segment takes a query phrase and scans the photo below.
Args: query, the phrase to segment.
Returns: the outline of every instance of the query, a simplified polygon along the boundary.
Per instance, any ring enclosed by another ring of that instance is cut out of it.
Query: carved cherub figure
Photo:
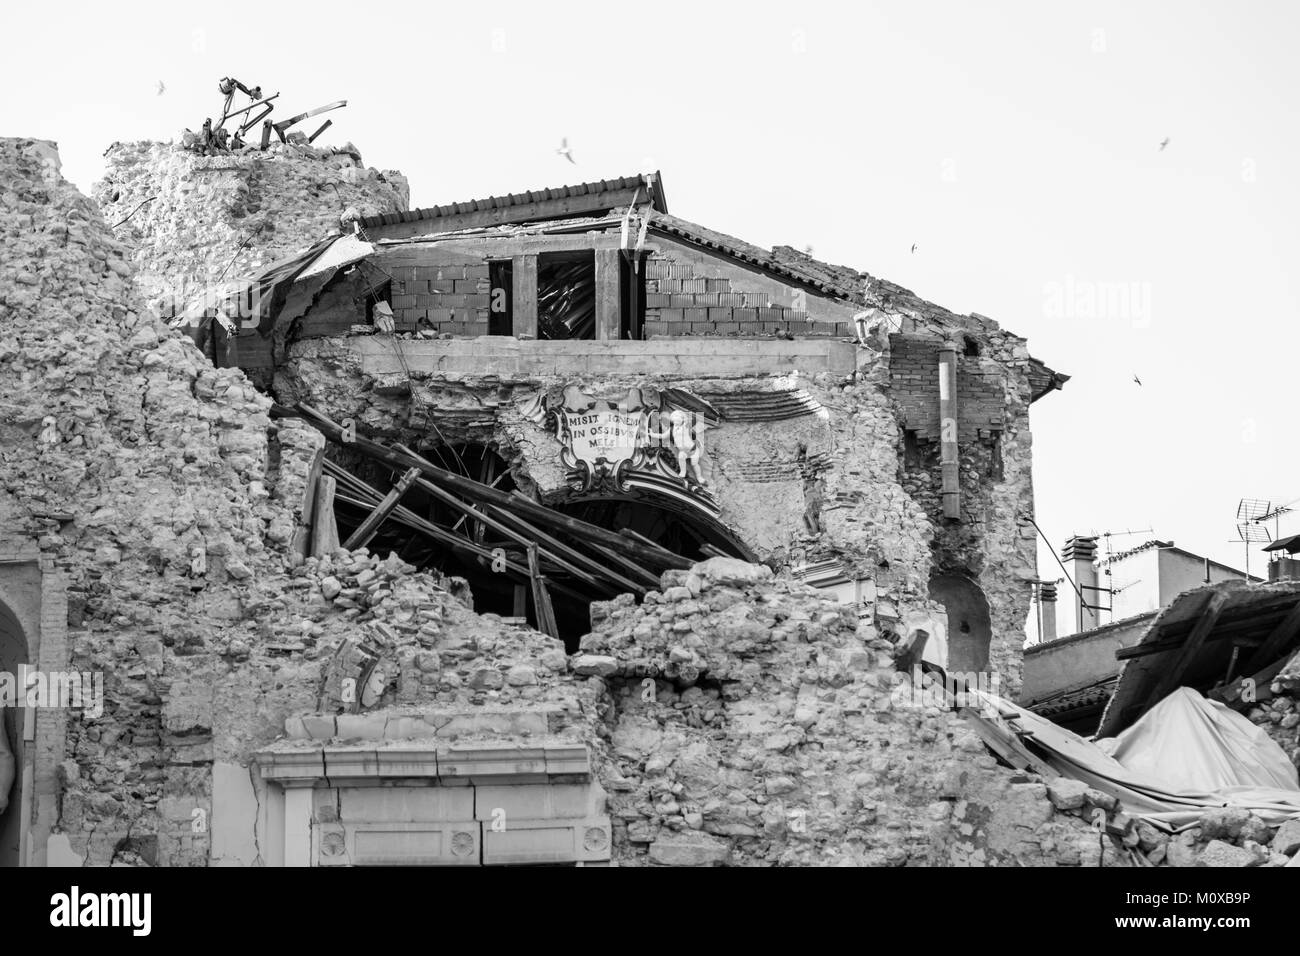
[[[706,484],[700,469],[700,460],[703,449],[695,434],[691,415],[684,410],[674,409],[669,416],[669,427],[660,432],[650,432],[650,437],[657,440],[669,439],[674,447],[676,454],[679,478],[701,485]]]

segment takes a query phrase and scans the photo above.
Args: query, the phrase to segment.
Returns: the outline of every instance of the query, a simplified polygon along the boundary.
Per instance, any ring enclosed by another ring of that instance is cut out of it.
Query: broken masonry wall
[[[3,329],[0,339],[0,417],[7,440],[3,450],[4,505],[0,526],[19,540],[38,540],[41,560],[63,575],[69,595],[68,667],[104,675],[105,710],[97,720],[75,713],[67,728],[63,823],[82,853],[104,862],[111,856],[110,834],[133,830],[160,838],[162,856],[186,858],[190,849],[161,838],[163,828],[147,821],[168,791],[200,797],[204,782],[168,765],[159,717],[166,688],[185,658],[214,653],[227,630],[240,627],[239,584],[279,562],[263,540],[268,514],[266,401],[234,370],[217,372],[190,346],[136,307],[127,249],[110,235],[93,203],[62,180],[52,144],[6,139],[0,145],[3,168],[3,233],[8,254],[0,271]],[[93,832],[101,843],[87,850],[85,834]]]
[[[720,511],[719,519],[763,560],[783,568],[828,558],[838,559],[853,577],[869,579],[914,610],[931,610],[930,580],[936,570],[965,574],[981,588],[990,608],[989,668],[999,676],[1003,690],[1012,695],[1020,679],[1023,622],[1028,613],[1028,580],[1034,573],[1034,550],[1019,516],[1032,508],[1025,379],[997,357],[982,360],[990,369],[1002,428],[995,442],[972,436],[963,445],[963,522],[945,523],[939,497],[937,459],[911,464],[888,353],[860,348],[856,375],[725,375],[683,378],[651,370],[639,375],[478,377],[414,373],[416,381],[367,374],[353,337],[325,337],[295,342],[276,378],[276,395],[281,402],[307,401],[337,421],[348,417],[381,439],[417,444],[468,441],[494,446],[512,467],[517,485],[555,503],[571,495],[554,432],[523,417],[518,407],[535,393],[576,382],[596,396],[611,399],[639,385],[680,388],[721,408],[744,408],[753,401],[769,402],[776,393],[789,396],[784,411],[764,421],[730,418],[703,433],[703,472]],[[437,346],[401,334],[383,337],[412,356]],[[410,412],[415,402],[427,409],[432,425],[412,425]],[[897,621],[897,607],[883,601],[881,624]]]
[[[670,571],[639,607],[627,595],[593,606],[594,626],[572,664],[600,690],[599,762],[613,824],[615,858],[621,865],[1095,865],[1105,845],[1105,863],[1116,864],[1121,851],[1090,832],[1082,819],[1056,815],[1043,782],[999,767],[964,721],[906,681],[893,668],[891,643],[856,626],[854,612],[810,587],[772,576],[767,567],[714,558],[685,572]]]
[[[786,413],[761,422],[733,418],[703,437],[722,518],[763,559],[781,567],[834,556],[855,576],[881,581],[920,607],[935,575],[967,583],[987,606],[959,666],[996,673],[1003,691],[1014,695],[1020,681],[1023,632],[1036,565],[1032,526],[1023,517],[1032,514],[1029,357],[1024,341],[980,316],[956,316],[893,286],[843,267],[830,267],[786,249],[800,270],[819,269],[840,288],[866,286],[877,329],[869,347],[859,348],[859,372],[852,378],[724,373],[712,378],[673,378],[664,374],[586,376],[578,384],[605,398],[642,383],[680,388],[718,404],[743,405],[746,394],[764,399],[776,390],[801,395],[807,416]],[[567,494],[555,440],[511,411],[521,395],[578,380],[557,374],[553,377],[416,376],[415,396],[432,414],[445,440],[494,444],[513,465],[517,482],[552,501]],[[277,372],[276,397],[321,405],[334,417],[352,417],[382,436],[433,439],[408,428],[411,384],[402,375],[368,376],[340,333],[355,320],[337,310],[306,314],[289,362]],[[480,331],[486,319],[481,277],[466,271],[481,260],[442,247],[405,250],[395,269],[394,302],[399,324],[392,348],[420,352],[426,333],[404,336],[437,312],[440,323],[459,318],[443,306],[464,301],[464,322],[454,322],[453,333]],[[732,299],[755,295],[790,306],[817,301],[769,276],[686,246],[657,240],[677,257],[653,259],[646,269],[655,300],[691,298],[693,313],[733,311]],[[963,513],[960,523],[944,520],[940,494],[937,379],[938,349],[946,336],[959,343],[958,393]],[[678,331],[719,332],[724,326],[686,321]],[[835,307],[848,316],[855,306],[836,300]],[[754,332],[730,321],[725,332]],[[801,313],[819,332],[825,323]]]
[[[935,573],[971,580],[987,601],[992,633],[988,654],[988,668],[1000,676],[1002,693],[1014,697],[1021,680],[1025,623],[1030,609],[1030,581],[1036,577],[1035,530],[1026,517],[1033,514],[1028,353],[1023,339],[1001,330],[986,320],[980,328],[949,330],[958,347],[957,391],[961,521],[946,521],[942,508],[938,408],[934,387],[943,337],[929,330],[888,336],[889,389],[904,433],[903,485],[929,516],[935,531],[932,542]]]
[[[64,862],[202,865],[210,861],[215,833],[226,856],[263,838],[245,800],[212,789],[250,778],[249,757],[284,731],[286,717],[318,711],[336,649],[363,634],[393,665],[381,702],[434,699],[474,706],[493,694],[502,700],[509,669],[537,658],[513,698],[549,695],[563,667],[563,648],[541,635],[502,640],[503,628],[466,610],[442,581],[360,552],[291,569],[286,532],[300,522],[306,471],[321,439],[300,423],[271,424],[268,403],[237,369],[214,370],[188,341],[137,306],[127,248],[111,236],[93,203],[60,178],[53,145],[12,138],[0,141],[0,232],[8,252],[0,271],[0,552],[27,552],[66,583],[67,651],[60,667],[102,676],[103,712],[62,711],[67,731],[52,732],[47,710],[37,714],[37,777],[55,779],[58,799],[40,804],[34,828],[60,827],[50,858]],[[581,714],[573,688],[552,695],[561,713]],[[446,642],[433,658],[418,656],[435,634]],[[510,658],[494,680],[480,661]]]
[[[414,444],[469,441],[492,445],[511,466],[517,485],[553,503],[572,496],[553,429],[525,418],[519,406],[539,392],[577,382],[600,398],[620,397],[633,387],[679,388],[719,407],[736,407],[780,393],[790,396],[784,411],[767,421],[727,420],[703,433],[701,469],[720,510],[719,520],[762,558],[780,568],[828,557],[838,558],[856,575],[874,580],[913,607],[924,603],[931,564],[931,521],[900,483],[901,432],[887,394],[866,376],[772,374],[682,378],[651,370],[641,375],[571,376],[484,378],[415,375],[414,389],[432,424],[411,425],[411,382],[381,381],[366,373],[348,336],[296,341],[275,380],[276,398],[286,404],[304,400],[338,422],[347,417],[382,440]],[[421,348],[421,339],[397,335],[394,346],[408,351]]]
[[[339,214],[353,207],[363,216],[406,210],[410,188],[401,173],[362,166],[353,151],[274,143],[264,153],[254,148],[204,156],[171,143],[141,142],[112,144],[106,154],[108,169],[92,193],[114,234],[131,251],[125,258],[136,266],[136,288],[146,303],[166,318],[194,296],[220,283],[254,275],[272,262],[304,249],[340,228]]]

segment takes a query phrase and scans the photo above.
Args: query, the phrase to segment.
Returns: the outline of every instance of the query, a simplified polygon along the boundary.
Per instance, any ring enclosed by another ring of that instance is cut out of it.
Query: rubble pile
[[[1264,728],[1271,738],[1280,746],[1296,766],[1300,769],[1300,653],[1296,653],[1268,685],[1268,700],[1262,693],[1260,703],[1246,711],[1246,716],[1254,723]]]
[[[126,258],[135,265],[137,288],[146,303],[166,319],[202,292],[237,279],[251,277],[267,265],[340,230],[341,215],[362,216],[406,210],[410,188],[401,173],[366,168],[352,145],[336,149],[274,142],[264,153],[253,148],[212,156],[200,155],[172,143],[115,143],[106,153],[108,171],[92,193],[115,235],[131,252]]]
[[[317,610],[304,621],[304,637],[320,630],[319,620],[332,613],[352,623],[352,634],[362,634],[392,662],[388,670],[393,679],[375,705],[408,704],[416,701],[468,704],[516,704],[553,698],[558,685],[567,683],[568,663],[562,642],[525,626],[521,620],[473,613],[465,582],[454,578],[441,581],[417,570],[393,554],[383,559],[364,548],[351,552],[341,549],[332,557],[308,559],[293,575],[308,597],[304,604]],[[324,707],[343,707],[343,700],[327,700]],[[572,698],[571,687],[558,688]]]
[[[1098,810],[1106,814],[1107,831],[1133,852],[1142,854],[1147,865],[1181,867],[1217,867],[1286,866],[1300,847],[1300,821],[1289,821],[1278,827],[1272,827],[1245,808],[1216,808],[1202,814],[1199,824],[1172,835],[1147,822],[1118,811],[1116,798],[1077,780],[1060,777],[1047,783],[1050,800],[1057,810],[1093,820]]]
[[[1082,821],[1055,814],[1042,781],[1000,767],[961,718],[920,691],[894,669],[892,641],[819,591],[772,575],[765,567],[717,557],[684,572],[669,571],[641,607],[623,597],[593,608],[593,627],[572,662],[576,672],[602,687],[603,782],[609,792],[616,847],[624,863],[697,864],[991,865],[1096,863],[1098,840]]]

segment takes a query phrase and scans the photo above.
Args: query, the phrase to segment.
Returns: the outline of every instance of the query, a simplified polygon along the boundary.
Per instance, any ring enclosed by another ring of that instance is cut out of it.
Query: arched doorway
[[[929,590],[931,599],[942,603],[946,608],[948,628],[948,673],[982,673],[987,671],[991,638],[991,620],[988,602],[981,588],[966,576],[954,573],[937,573],[930,578]]]
[[[0,725],[3,729],[3,744],[0,748],[0,787],[8,790],[0,797],[0,804],[7,795],[7,806],[0,818],[0,867],[19,866],[21,859],[23,794],[22,787],[24,760],[23,722],[24,710],[15,706],[0,708]],[[7,681],[14,694],[21,696],[23,689],[18,684],[20,666],[28,662],[28,645],[22,628],[17,618],[7,605],[0,601],[0,680]]]

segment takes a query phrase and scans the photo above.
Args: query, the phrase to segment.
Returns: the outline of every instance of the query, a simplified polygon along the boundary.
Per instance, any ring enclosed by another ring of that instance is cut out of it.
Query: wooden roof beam
[[[1173,662],[1163,673],[1154,690],[1144,701],[1143,709],[1149,709],[1152,703],[1160,701],[1181,684],[1182,677],[1201,649],[1218,620],[1228,597],[1227,591],[1217,590],[1210,593],[1203,605],[1202,612],[1195,626],[1176,653]]]

